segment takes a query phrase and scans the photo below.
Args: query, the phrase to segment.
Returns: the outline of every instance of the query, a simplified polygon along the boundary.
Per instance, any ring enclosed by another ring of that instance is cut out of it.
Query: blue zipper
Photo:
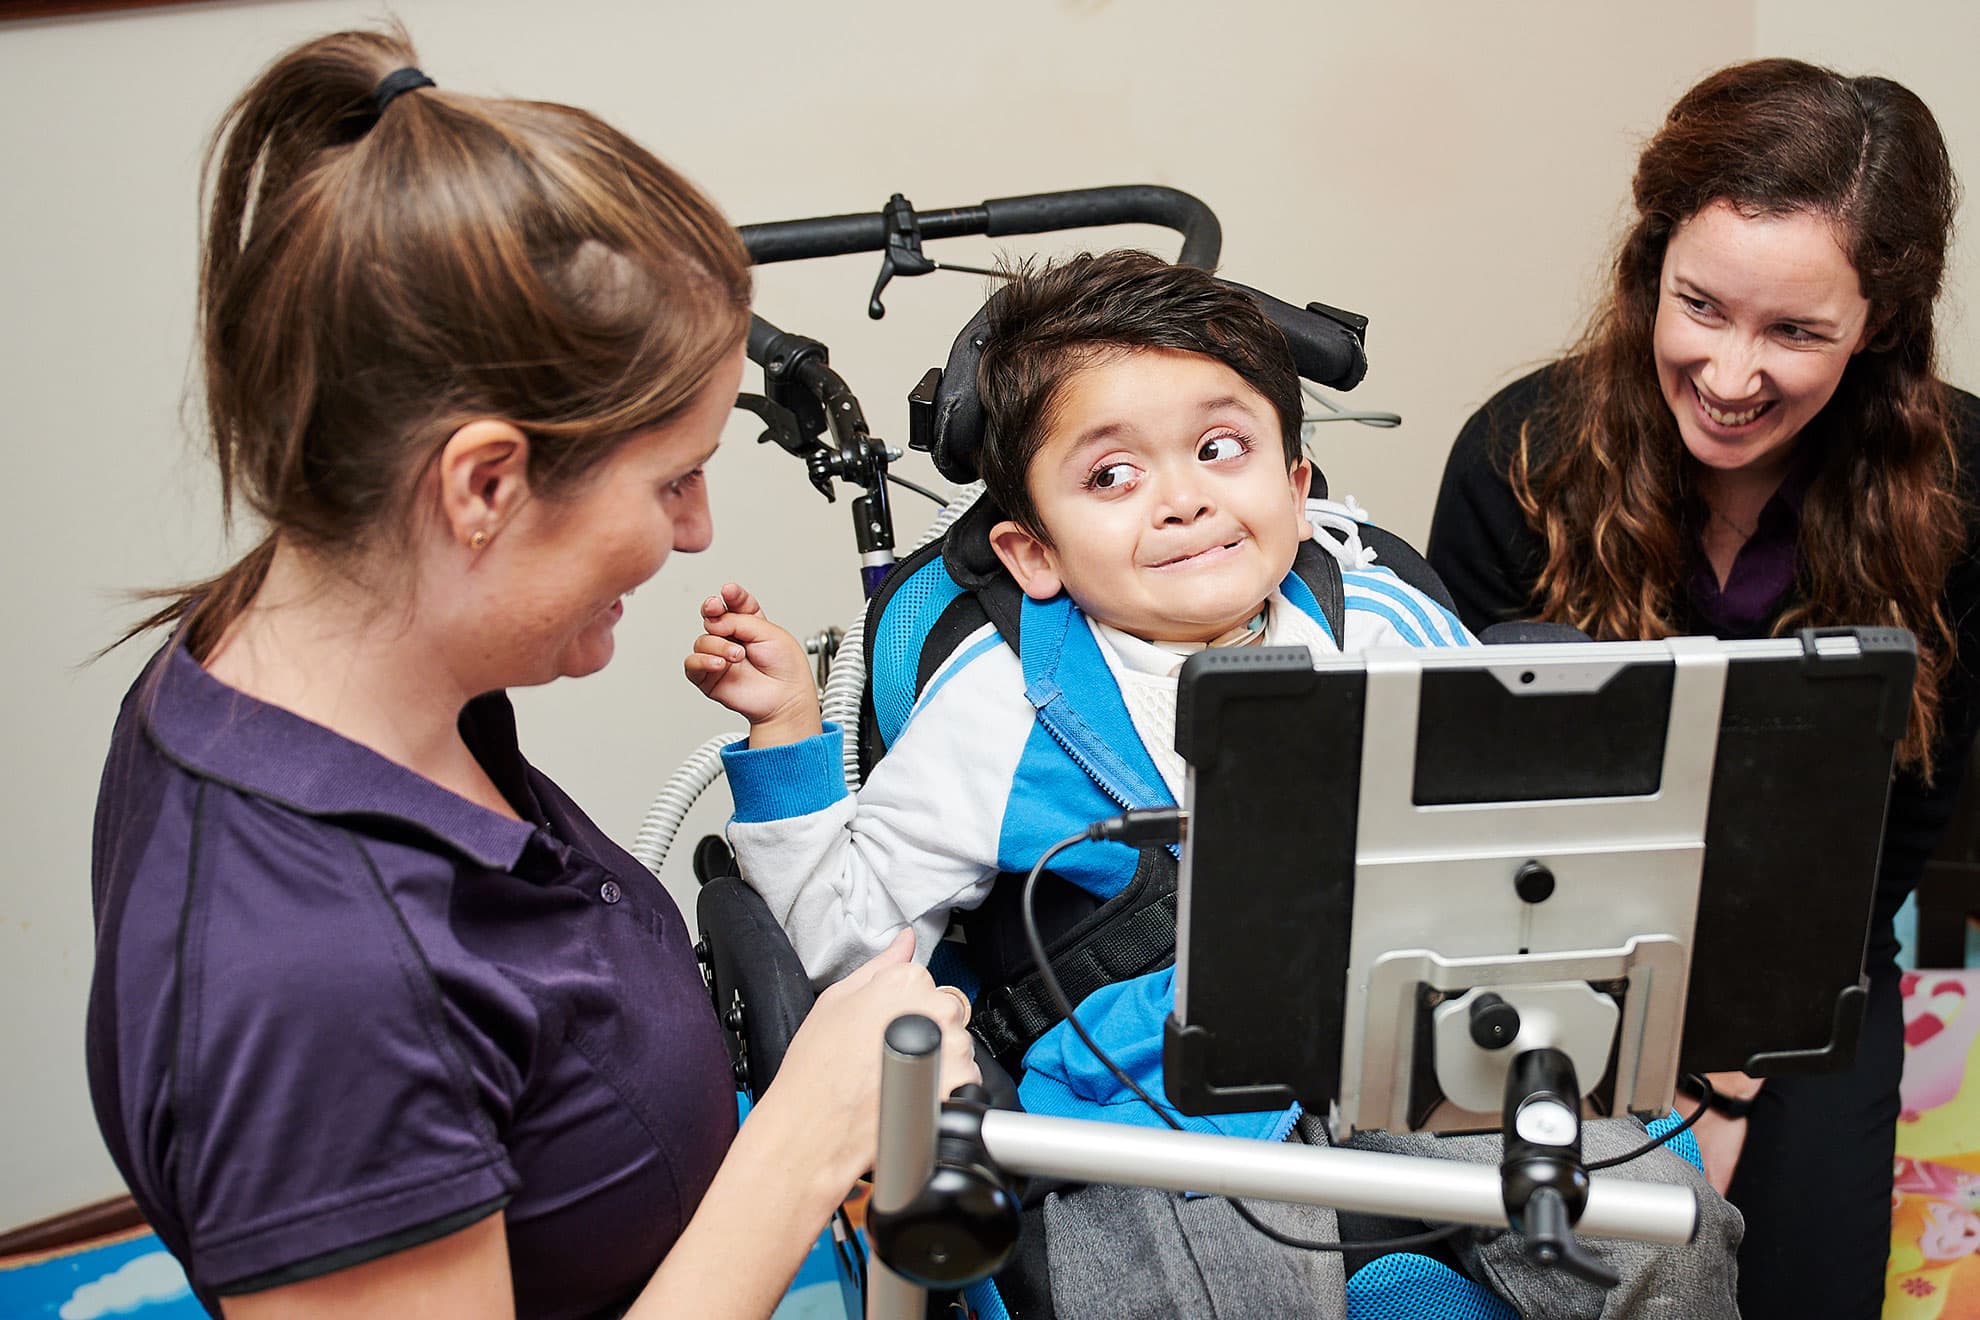
[[[1125,794],[1121,791],[1076,747],[1072,738],[1060,728],[1048,706],[1039,706],[1034,708],[1040,724],[1067,755],[1109,799],[1124,810],[1131,809],[1133,805]],[[1179,860],[1181,846],[1177,843],[1164,845]]]

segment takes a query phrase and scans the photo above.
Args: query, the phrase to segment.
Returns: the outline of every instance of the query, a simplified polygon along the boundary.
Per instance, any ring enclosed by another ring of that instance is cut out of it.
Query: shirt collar
[[[364,819],[411,826],[489,869],[513,870],[537,827],[476,805],[409,769],[302,716],[258,700],[213,678],[176,638],[153,662],[143,684],[145,730],[160,752],[189,771],[314,817]],[[498,784],[527,783],[507,696],[495,693],[474,699],[461,713],[462,732]]]

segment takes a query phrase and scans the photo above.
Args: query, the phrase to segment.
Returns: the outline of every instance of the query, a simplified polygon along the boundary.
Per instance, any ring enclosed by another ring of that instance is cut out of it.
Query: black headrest
[[[910,446],[930,452],[938,471],[951,482],[966,483],[980,477],[977,461],[983,438],[982,408],[977,389],[979,359],[987,340],[990,317],[998,295],[993,295],[955,338],[945,367],[930,371],[910,396]],[[1363,344],[1367,318],[1318,303],[1297,307],[1232,281],[1220,281],[1251,296],[1286,337],[1298,375],[1320,385],[1341,390],[1353,389],[1365,377],[1367,362]]]
[[[944,543],[943,554],[945,565],[952,579],[965,589],[981,592],[1006,573],[990,542],[989,531],[1009,516],[985,492],[953,522]]]

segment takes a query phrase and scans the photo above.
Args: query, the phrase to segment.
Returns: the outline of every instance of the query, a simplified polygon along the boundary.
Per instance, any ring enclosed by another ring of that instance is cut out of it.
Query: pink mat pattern
[[[1907,972],[1902,982],[1906,1047],[1893,1191],[1893,1227],[1884,1320],[1980,1320],[1980,1180],[1980,1048],[1980,970]]]

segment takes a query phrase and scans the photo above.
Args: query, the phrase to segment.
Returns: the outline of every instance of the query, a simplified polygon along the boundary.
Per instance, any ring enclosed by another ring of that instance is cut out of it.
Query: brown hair
[[[1510,463],[1512,485],[1530,524],[1547,538],[1547,560],[1533,595],[1541,617],[1572,623],[1599,638],[1658,638],[1677,630],[1686,549],[1679,521],[1690,463],[1656,375],[1652,342],[1666,245],[1677,227],[1712,203],[1727,202],[1748,216],[1810,213],[1833,223],[1870,305],[1871,338],[1849,363],[1833,398],[1807,429],[1833,435],[1801,509],[1797,583],[1775,633],[1812,625],[1891,623],[1917,635],[1920,663],[1910,723],[1899,759],[1929,777],[1943,681],[1952,662],[1952,637],[1939,598],[1963,542],[1963,505],[1944,389],[1935,376],[1933,319],[1958,192],[1943,139],[1929,109],[1905,87],[1882,77],[1849,77],[1798,61],[1770,58],[1714,72],[1680,99],[1640,157],[1632,188],[1637,216],[1615,259],[1612,288],[1577,345],[1555,369],[1544,408],[1524,425]]]
[[[1297,372],[1283,334],[1251,297],[1200,269],[1175,265],[1144,251],[1120,250],[1098,255],[1085,253],[1037,268],[1020,268],[991,302],[987,339],[979,360],[978,389],[983,411],[984,439],[978,466],[990,497],[1021,527],[1041,539],[1045,536],[1026,482],[1029,467],[1045,440],[1062,387],[1078,370],[1122,353],[1154,347],[1202,354],[1225,364],[1270,402],[1279,416],[1288,470],[1300,460],[1302,404]]]
[[[205,404],[227,515],[241,499],[268,527],[261,544],[218,577],[168,594],[171,602],[126,635],[182,620],[194,655],[205,655],[260,587],[279,538],[335,558],[403,533],[415,478],[454,431],[475,418],[504,418],[529,436],[531,488],[546,496],[568,491],[632,435],[677,415],[745,331],[748,315],[748,258],[735,231],[697,190],[640,146],[586,112],[555,104],[477,97],[430,86],[400,94],[379,112],[372,95],[385,74],[418,63],[404,30],[342,32],[306,42],[276,59],[227,111],[209,147],[202,183],[211,213],[202,254],[199,310]]]

